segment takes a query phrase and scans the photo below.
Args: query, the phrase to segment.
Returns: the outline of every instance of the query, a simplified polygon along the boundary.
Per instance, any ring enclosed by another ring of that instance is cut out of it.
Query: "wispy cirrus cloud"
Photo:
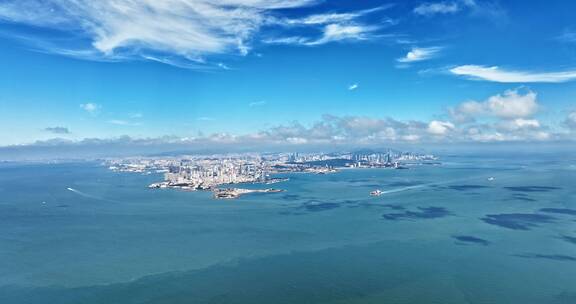
[[[118,119],[110,119],[112,120],[108,120],[107,123],[115,125],[126,126],[139,126],[142,124],[139,122],[135,122],[126,120]]]
[[[421,48],[417,47],[413,47],[405,56],[397,59],[398,62],[403,63],[411,63],[415,62],[428,60],[438,56],[441,51],[442,51],[443,47],[427,47]]]
[[[285,43],[307,45],[318,45],[336,41],[369,39],[369,34],[381,27],[381,23],[369,24],[360,21],[363,16],[384,10],[393,5],[387,5],[358,11],[344,12],[329,12],[294,18],[282,15],[282,9],[307,7],[318,4],[318,0],[166,0],[162,1],[148,0],[139,1],[125,0],[78,1],[68,0],[7,0],[0,2],[0,22],[8,22],[55,30],[65,35],[70,39],[50,39],[45,36],[21,36],[22,40],[43,51],[87,60],[148,60],[167,64],[182,68],[202,69],[207,66],[224,67],[207,59],[213,56],[234,54],[245,55],[266,36],[269,43]],[[306,35],[295,38],[286,37],[284,29],[302,27]]]
[[[263,40],[264,43],[271,44],[302,45],[300,46],[314,46],[321,45],[333,42],[344,41],[367,41],[379,37],[374,34],[382,28],[378,26],[363,25],[361,24],[329,24],[324,26],[319,37],[310,37],[296,36],[273,38]]]
[[[376,26],[357,25],[335,24],[329,24],[324,28],[322,37],[316,40],[311,41],[306,44],[309,45],[316,45],[325,44],[331,42],[346,40],[368,40],[370,37],[370,33],[374,32],[380,28]]]
[[[395,6],[394,4],[386,4],[384,5],[368,9],[361,10],[341,13],[329,12],[328,13],[316,14],[300,18],[272,18],[268,20],[268,22],[288,26],[317,25],[324,25],[329,24],[354,22],[363,17],[370,14],[386,10]]]
[[[302,18],[291,19],[287,18],[274,18],[272,23],[289,29],[297,27],[310,26],[312,25],[318,34],[305,36],[282,36],[266,38],[263,42],[269,44],[283,44],[307,46],[313,46],[325,44],[332,42],[345,41],[357,41],[377,39],[387,35],[377,34],[383,29],[389,26],[397,23],[397,21],[389,18],[384,18],[375,24],[363,22],[362,19],[368,15],[383,11],[395,5],[389,4],[369,9],[345,13],[335,13],[317,14]]]
[[[462,65],[450,69],[451,73],[458,76],[462,76],[470,79],[506,83],[561,83],[576,80],[576,70],[572,70],[555,72],[540,72],[526,71],[510,70],[494,66],[470,65]]]
[[[268,103],[264,100],[259,100],[261,101],[257,101],[251,102],[247,105],[250,107],[258,107],[266,105]]]
[[[470,17],[487,19],[497,24],[502,24],[507,22],[507,15],[505,10],[499,5],[498,1],[484,0],[479,1],[473,0],[453,0],[449,1],[434,1],[421,3],[413,9],[413,13],[419,16],[429,17],[442,15],[445,16],[466,13]]]
[[[576,43],[576,30],[572,29],[565,29],[562,34],[556,37],[557,40],[562,42],[569,43]]]
[[[441,2],[431,2],[423,3],[414,8],[414,13],[420,15],[429,16],[439,14],[452,14],[457,12],[461,10],[462,8],[459,2],[452,2],[445,1]]]

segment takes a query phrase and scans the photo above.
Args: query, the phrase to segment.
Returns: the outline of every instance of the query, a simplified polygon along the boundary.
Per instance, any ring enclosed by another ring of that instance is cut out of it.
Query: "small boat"
[[[486,180],[490,181],[494,181],[495,179],[495,177],[490,177]]]
[[[370,194],[372,196],[379,196],[384,193],[381,190],[377,189],[378,190],[371,191]]]

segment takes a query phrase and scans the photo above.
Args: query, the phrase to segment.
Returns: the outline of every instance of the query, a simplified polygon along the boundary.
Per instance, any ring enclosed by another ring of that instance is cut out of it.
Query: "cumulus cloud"
[[[474,101],[466,101],[453,108],[449,108],[449,112],[454,120],[460,122],[474,121],[477,117],[487,116],[510,119],[517,118],[524,118],[533,116],[538,110],[539,106],[537,100],[537,94],[531,90],[514,89],[512,90],[507,90],[503,93],[494,95],[482,102]]]
[[[81,140],[67,140],[58,138],[26,145],[0,147],[0,157],[23,158],[23,150],[32,151],[45,158],[48,152],[59,157],[77,157],[82,154],[91,155],[95,157],[117,154],[133,155],[138,152],[147,154],[188,149],[196,151],[252,151],[259,150],[300,151],[308,149],[335,149],[339,147],[372,147],[396,145],[437,145],[488,142],[531,142],[535,141],[576,140],[573,134],[550,128],[535,118],[500,118],[493,122],[475,122],[459,124],[448,120],[414,121],[402,121],[391,118],[379,118],[363,116],[338,116],[326,115],[312,124],[304,124],[297,122],[279,125],[253,133],[243,134],[217,133],[207,135],[199,134],[195,137],[183,137],[169,136],[149,138],[134,138],[126,136],[115,138],[89,138]],[[576,127],[576,112],[572,112],[566,120],[566,127]]]
[[[573,112],[570,112],[564,121],[564,125],[570,129],[576,131],[576,111],[571,111]]]
[[[450,122],[433,120],[428,125],[427,132],[433,135],[444,135],[455,128],[454,124]]]
[[[48,127],[44,129],[44,131],[55,134],[69,134],[71,133],[69,129],[65,127],[55,126],[57,127]]]
[[[458,136],[472,141],[488,142],[495,141],[525,141],[557,139],[561,137],[559,129],[554,132],[546,125],[536,118],[538,112],[539,106],[536,93],[526,88],[518,88],[494,95],[481,102],[475,101],[466,101],[453,108],[449,108],[449,112],[454,122],[458,123],[457,128],[459,132]]]
[[[541,124],[538,120],[534,119],[528,119],[516,118],[518,119],[506,120],[498,123],[497,126],[499,129],[507,131],[516,131],[524,129],[539,129],[541,128]]]
[[[353,83],[355,84],[352,84],[348,86],[348,90],[351,91],[358,89],[359,85],[357,83]]]
[[[453,119],[458,122],[464,122],[473,121],[477,116],[485,114],[486,110],[485,104],[475,101],[467,101],[460,104],[454,108],[448,108],[449,112]]]
[[[96,114],[100,111],[101,107],[99,104],[91,103],[87,103],[83,104],[80,104],[80,108],[87,112],[91,114]]]
[[[48,52],[85,59],[127,60],[136,58],[154,61],[184,68],[198,68],[209,63],[207,57],[226,54],[246,55],[262,37],[268,37],[268,42],[313,45],[346,40],[363,40],[373,37],[369,35],[381,27],[364,23],[359,20],[364,16],[381,11],[392,5],[388,5],[359,11],[320,13],[295,19],[284,15],[285,9],[306,7],[318,4],[318,0],[165,0],[161,1],[151,0],[136,1],[126,0],[75,1],[71,0],[7,0],[0,2],[0,22],[5,21],[57,30],[69,35],[69,40],[48,40],[47,36],[25,39],[37,47]],[[284,37],[285,30],[300,26],[308,36],[294,38]],[[89,45],[82,43],[87,40],[91,41]]]
[[[536,93],[529,90],[524,94],[523,94],[517,90],[508,90],[501,94],[495,95],[489,98],[486,103],[487,108],[490,113],[496,116],[507,118],[519,118],[532,116],[538,110],[537,97]]]
[[[422,48],[414,47],[403,57],[397,59],[398,62],[403,63],[408,63],[422,61],[431,59],[437,56],[442,49],[442,47],[430,47]]]
[[[473,80],[480,80],[505,83],[561,83],[576,80],[576,70],[563,71],[559,72],[541,72],[519,71],[503,69],[497,66],[465,65],[450,68],[450,72],[455,75],[466,77]]]

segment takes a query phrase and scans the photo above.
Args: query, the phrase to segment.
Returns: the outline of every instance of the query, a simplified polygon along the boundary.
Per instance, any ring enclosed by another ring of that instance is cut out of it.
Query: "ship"
[[[379,196],[384,193],[381,190],[377,189],[375,190],[370,192],[370,195],[373,196]]]

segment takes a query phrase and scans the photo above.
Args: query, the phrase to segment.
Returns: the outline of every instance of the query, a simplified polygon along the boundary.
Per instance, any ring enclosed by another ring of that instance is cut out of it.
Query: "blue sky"
[[[576,22],[573,14],[576,4],[569,1],[509,1],[457,0],[433,1],[206,0],[127,1],[8,0],[0,2],[0,126],[0,146],[52,143],[57,144],[82,144],[87,138],[108,141],[150,139],[203,144],[232,143],[291,144],[471,142],[514,141],[570,141],[576,139]]]

